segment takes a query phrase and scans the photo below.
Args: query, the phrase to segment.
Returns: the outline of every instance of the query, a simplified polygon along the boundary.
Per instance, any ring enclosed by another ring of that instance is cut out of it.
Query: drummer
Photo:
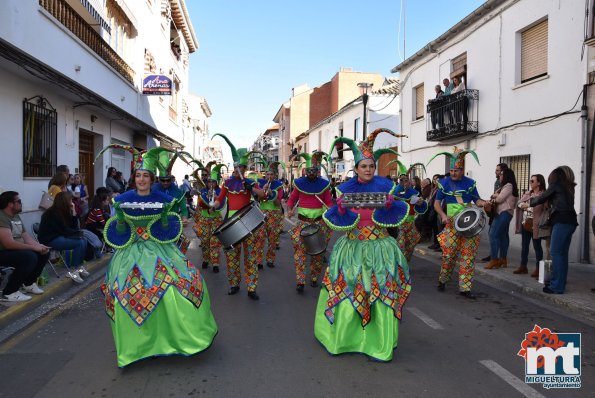
[[[276,249],[279,245],[281,228],[283,224],[283,218],[281,202],[283,198],[283,191],[282,182],[277,179],[278,169],[280,162],[276,161],[270,163],[264,179],[259,179],[259,184],[266,193],[265,199],[261,201],[260,208],[266,216],[264,228],[265,232],[265,238],[261,240],[263,241],[263,247],[266,239],[268,243],[266,253],[266,266],[270,268],[275,268]]]
[[[321,160],[325,153],[317,152],[312,155],[305,153],[301,153],[296,157],[305,159],[305,170],[306,176],[294,180],[294,188],[287,202],[288,214],[289,219],[294,216],[297,207],[298,215],[298,220],[296,224],[289,232],[293,244],[297,286],[296,291],[303,294],[305,283],[306,248],[302,242],[301,232],[304,227],[310,225],[315,225],[319,227],[319,232],[324,238],[327,245],[330,238],[330,230],[322,218],[324,211],[334,205],[330,191],[330,182],[320,176]],[[318,286],[318,280],[322,269],[324,252],[311,258],[310,267],[310,284],[313,288]]]
[[[224,199],[220,207],[215,208],[214,203],[221,191],[219,184],[221,177],[220,171],[224,164],[219,164],[212,168],[210,174],[210,178],[207,177],[207,170],[203,170],[201,177],[203,181],[207,181],[207,187],[200,190],[198,201],[200,211],[195,212],[201,216],[195,218],[196,222],[193,228],[196,234],[201,241],[201,246],[203,257],[202,269],[206,269],[211,263],[214,274],[219,272],[221,244],[218,238],[213,235],[213,233],[221,223],[221,208],[224,207],[226,199]]]
[[[228,207],[226,219],[234,215],[237,211],[250,204],[253,193],[263,199],[264,193],[259,187],[256,181],[244,177],[247,169],[248,161],[248,151],[244,148],[236,149],[229,139],[223,134],[215,134],[212,138],[216,136],[221,136],[228,144],[231,150],[234,163],[234,170],[231,177],[224,182],[220,193],[214,204],[213,208],[219,208],[226,198],[228,201]],[[242,247],[244,251],[244,277],[248,292],[248,297],[254,300],[259,300],[259,296],[256,292],[258,281],[258,270],[254,252],[255,244],[255,235],[251,234],[243,242],[232,249],[225,252],[227,263],[227,275],[230,288],[227,295],[234,295],[238,293],[240,289],[240,283],[241,275],[240,266]]]
[[[402,252],[405,256],[409,265],[416,245],[420,242],[421,236],[415,225],[415,219],[416,215],[423,214],[427,211],[428,205],[426,201],[421,198],[420,193],[412,187],[409,176],[413,166],[407,172],[399,176],[399,183],[396,187],[395,192],[395,197],[400,200],[406,202],[409,208],[408,214],[403,222],[399,227],[397,242]]]
[[[450,279],[454,267],[457,263],[459,267],[459,294],[471,299],[477,298],[471,291],[474,272],[474,260],[479,246],[480,238],[479,234],[472,237],[464,237],[456,231],[453,220],[456,215],[475,202],[477,206],[483,207],[486,202],[479,197],[478,191],[474,180],[464,175],[465,163],[465,156],[470,152],[479,163],[476,153],[472,150],[461,150],[456,147],[452,153],[442,152],[435,155],[430,161],[441,154],[450,158],[450,176],[438,181],[438,190],[434,207],[441,221],[445,226],[442,232],[437,237],[442,250],[442,264],[437,288],[441,292],[445,290],[445,285]],[[446,205],[446,214],[442,208],[441,203],[443,200]]]

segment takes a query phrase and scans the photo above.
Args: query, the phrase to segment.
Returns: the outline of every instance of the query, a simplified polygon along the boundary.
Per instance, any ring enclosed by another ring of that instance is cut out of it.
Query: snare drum
[[[183,254],[186,254],[191,241],[191,240],[182,233],[176,244],[176,245]]]
[[[463,236],[469,238],[476,236],[483,230],[487,222],[487,217],[485,213],[482,209],[475,207],[468,207],[456,215],[454,219],[454,227],[457,232],[458,233]]]
[[[326,251],[327,244],[325,239],[323,235],[320,230],[320,226],[315,224],[310,224],[303,227],[300,233],[301,238],[305,248],[306,254],[313,256],[318,255]]]
[[[263,224],[266,218],[258,206],[253,201],[238,211],[232,216],[225,220],[213,233],[222,243],[224,250],[229,250],[249,237],[249,235]]]

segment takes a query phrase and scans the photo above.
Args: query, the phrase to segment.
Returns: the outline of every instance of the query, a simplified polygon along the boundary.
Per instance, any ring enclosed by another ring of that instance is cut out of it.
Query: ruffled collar
[[[231,177],[224,182],[224,185],[230,193],[239,193],[246,192],[244,186],[244,180],[241,179],[237,177]]]
[[[321,177],[317,177],[314,181],[310,181],[307,177],[301,177],[295,180],[294,179],[294,184],[295,188],[304,193],[309,194],[320,194],[329,189],[330,185],[329,181]]]
[[[456,192],[460,193],[465,192],[469,192],[473,190],[476,186],[476,182],[472,179],[464,175],[460,181],[455,181],[449,176],[442,179],[438,181],[439,188],[444,194],[452,195]]]
[[[280,187],[282,186],[282,182],[279,180],[272,180],[271,183],[270,189],[272,190],[276,190]],[[260,187],[261,188],[266,184],[269,182],[266,179],[260,178],[257,180]]]
[[[366,183],[362,183],[355,177],[339,185],[336,189],[341,193],[366,192],[391,192],[394,188],[394,182],[384,177],[379,176],[375,176],[370,182]]]

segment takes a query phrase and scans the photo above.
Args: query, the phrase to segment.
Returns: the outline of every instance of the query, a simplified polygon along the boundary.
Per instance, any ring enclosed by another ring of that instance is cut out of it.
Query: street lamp
[[[362,97],[364,110],[363,115],[363,138],[365,141],[367,134],[367,109],[368,93],[368,89],[370,89],[373,87],[373,83],[368,83],[362,82],[357,84],[357,85],[360,89],[360,93]]]

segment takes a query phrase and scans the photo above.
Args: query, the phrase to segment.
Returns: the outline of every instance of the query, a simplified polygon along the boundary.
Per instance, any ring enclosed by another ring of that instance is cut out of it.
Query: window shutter
[[[548,19],[530,28],[521,33],[521,83],[525,82],[530,80],[547,74],[548,52]]]
[[[423,119],[424,115],[424,86],[422,83],[421,85],[416,87],[415,89],[416,97],[416,101],[415,120]]]

